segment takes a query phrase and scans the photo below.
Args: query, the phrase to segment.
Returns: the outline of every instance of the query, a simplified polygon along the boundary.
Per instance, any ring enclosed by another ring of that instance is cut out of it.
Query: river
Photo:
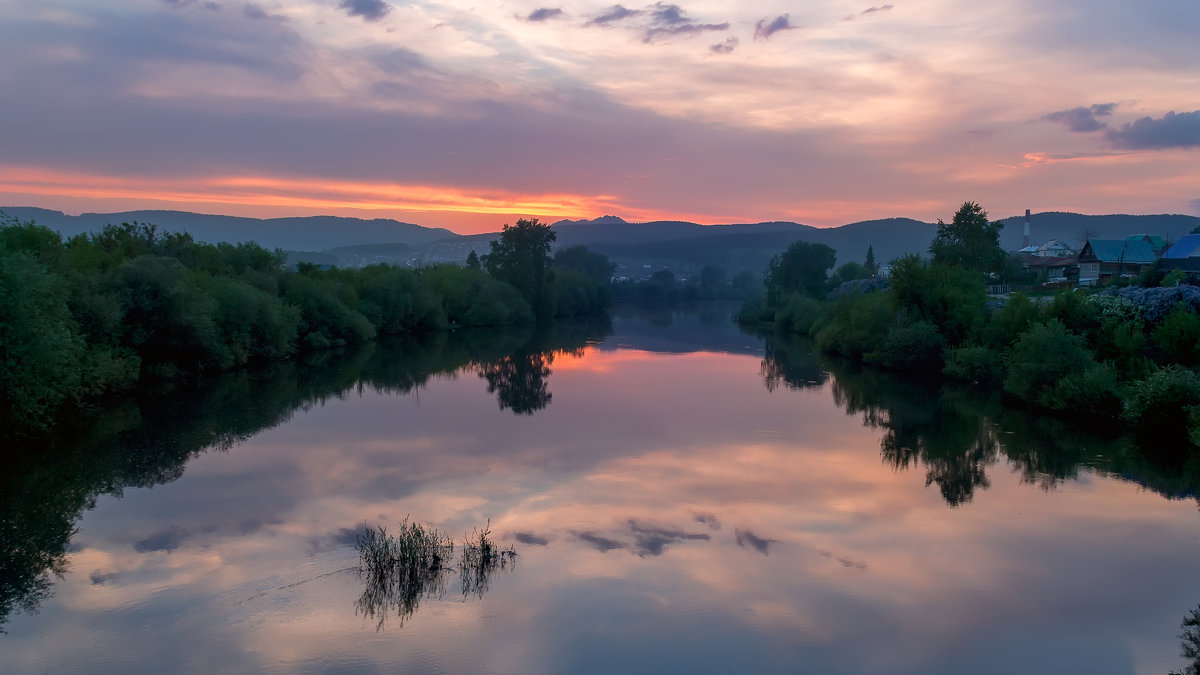
[[[805,343],[743,334],[728,321],[728,307],[702,311],[618,312],[610,322],[562,325],[550,332],[466,333],[372,347],[147,394],[103,410],[41,447],[8,449],[4,479],[1,671],[26,673],[252,672],[423,673],[1164,673],[1182,668],[1179,621],[1200,602],[1197,458],[1178,448],[1147,449],[1116,429],[1086,429],[1006,406],[994,394],[903,381],[815,356]],[[460,540],[480,527],[517,556],[469,585],[453,567],[412,598],[383,597],[360,572],[355,544],[366,528],[396,528],[407,518]]]

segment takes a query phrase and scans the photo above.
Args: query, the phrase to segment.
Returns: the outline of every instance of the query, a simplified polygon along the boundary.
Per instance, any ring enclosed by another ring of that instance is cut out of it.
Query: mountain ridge
[[[796,241],[827,244],[837,251],[837,264],[864,260],[868,246],[873,247],[876,259],[884,263],[907,253],[926,254],[937,224],[901,217],[867,220],[825,229],[788,221],[707,225],[667,220],[633,223],[612,214],[589,220],[559,220],[551,225],[557,237],[555,249],[579,244],[607,255],[629,272],[667,267],[681,274],[694,274],[707,263],[759,273],[771,257]],[[261,219],[165,210],[146,210],[72,216],[54,210],[31,207],[0,207],[1,211],[21,221],[32,220],[68,236],[101,229],[105,224],[135,221],[153,223],[167,231],[188,231],[199,241],[257,242],[268,248],[321,254],[320,260],[331,264],[356,266],[378,262],[407,265],[461,262],[472,249],[482,255],[499,232],[467,235],[389,219],[367,219],[324,216]],[[1117,214],[1092,215],[1063,212],[1031,213],[1031,242],[1038,244],[1056,238],[1078,248],[1083,234],[1095,239],[1112,239],[1143,233],[1175,239],[1200,226],[1199,217],[1176,214],[1131,215]],[[1002,218],[1001,246],[1014,251],[1022,246],[1024,215]]]

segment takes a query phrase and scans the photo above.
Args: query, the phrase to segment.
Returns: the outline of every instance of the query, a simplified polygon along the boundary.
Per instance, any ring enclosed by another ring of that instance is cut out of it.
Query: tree
[[[768,294],[768,304],[773,307],[780,305],[788,295],[795,292],[818,298],[824,296],[828,272],[834,266],[836,259],[836,251],[827,245],[799,241],[790,245],[787,250],[772,259],[767,269],[764,279]]]
[[[879,264],[878,264],[873,250],[873,246],[869,245],[864,264],[864,267],[869,271],[871,276],[878,274],[879,270]]]
[[[835,286],[842,283],[869,278],[873,276],[873,274],[866,265],[851,261],[840,266],[831,279],[831,284]]]
[[[977,203],[965,202],[955,214],[950,225],[939,220],[937,231],[929,249],[934,264],[961,267],[981,275],[992,273],[999,274],[1004,268],[1005,254],[999,245],[999,234],[1004,225],[999,221],[989,223],[987,212]]]
[[[552,288],[553,276],[550,247],[556,236],[549,226],[541,223],[536,219],[519,219],[515,225],[504,225],[500,239],[490,241],[490,253],[485,256],[484,264],[486,269],[492,276],[517,288],[529,303],[538,318],[554,316],[554,308]]]
[[[469,253],[466,259],[466,268],[473,270],[481,270],[482,267],[480,259],[476,252],[472,249]]]
[[[603,254],[589,251],[586,246],[578,245],[559,250],[553,257],[553,263],[554,267],[578,272],[598,283],[607,285],[610,281],[616,266]]]

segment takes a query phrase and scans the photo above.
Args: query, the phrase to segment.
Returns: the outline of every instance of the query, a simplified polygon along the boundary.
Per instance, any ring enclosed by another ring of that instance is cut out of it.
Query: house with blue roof
[[[1162,269],[1169,271],[1179,269],[1187,273],[1189,278],[1200,278],[1200,234],[1190,234],[1182,237],[1163,253],[1160,262]]]
[[[1079,286],[1101,285],[1119,277],[1137,277],[1142,270],[1155,264],[1157,257],[1156,253],[1150,242],[1135,236],[1122,240],[1090,240],[1085,243],[1079,255]]]

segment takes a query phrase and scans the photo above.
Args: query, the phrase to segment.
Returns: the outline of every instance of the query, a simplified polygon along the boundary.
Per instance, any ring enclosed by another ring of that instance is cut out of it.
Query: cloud
[[[288,17],[278,14],[271,14],[259,5],[253,3],[249,3],[243,6],[242,13],[244,17],[254,20],[265,20],[286,21]]]
[[[639,557],[652,557],[661,555],[664,551],[666,546],[672,543],[689,540],[700,540],[707,541],[711,540],[711,535],[704,533],[690,533],[674,527],[645,527],[630,518],[629,525],[634,536],[635,551]]]
[[[372,22],[378,21],[383,18],[391,11],[392,7],[387,3],[382,0],[341,0],[339,7],[347,12],[348,16],[361,16],[365,21]]]
[[[511,537],[520,543],[528,545],[544,546],[548,544],[549,540],[548,538],[536,535],[532,533],[524,532],[512,533]]]
[[[728,37],[724,43],[718,43],[710,46],[710,51],[717,54],[730,54],[735,50],[739,43],[739,39],[736,37]]]
[[[1179,113],[1169,112],[1160,119],[1154,119],[1148,116],[1123,125],[1120,129],[1109,129],[1106,133],[1107,139],[1116,146],[1123,149],[1159,149],[1200,147],[1200,110],[1191,112]]]
[[[312,555],[337,548],[356,547],[361,539],[373,532],[374,528],[365,523],[352,527],[343,527],[329,534],[320,537],[310,538],[308,542],[308,554]]]
[[[766,40],[779,31],[788,30],[793,30],[799,27],[790,23],[790,14],[784,14],[772,19],[761,19],[756,23],[754,35],[755,40]]]
[[[562,9],[558,8],[539,8],[530,13],[526,20],[530,22],[542,22],[557,18],[562,17],[564,13]]]
[[[616,549],[624,548],[625,545],[621,542],[590,532],[572,532],[577,538],[593,547],[601,552],[605,552]]]
[[[729,22],[717,24],[701,24],[693,22],[678,5],[658,2],[646,9],[651,18],[651,24],[642,37],[644,42],[651,42],[661,35],[690,35],[704,32],[729,30]]]
[[[117,579],[119,575],[116,573],[102,573],[98,571],[94,571],[89,576],[90,580],[93,585],[104,585],[111,581],[113,581]]]
[[[709,49],[712,53],[724,55],[732,53],[735,50],[739,43],[739,39],[736,37],[729,37],[722,43],[712,44]]]
[[[160,0],[164,3],[176,9],[182,9],[193,5],[197,5],[205,9],[215,11],[220,9],[220,5],[210,0]]]
[[[764,555],[768,555],[768,549],[770,544],[778,541],[758,536],[754,533],[748,530],[735,529],[735,533],[737,544],[742,548],[750,547]]]
[[[863,570],[867,569],[866,563],[860,561],[856,561],[847,557],[834,555],[832,552],[826,550],[818,549],[817,553],[823,557],[829,558],[837,561],[842,567]]]
[[[1096,118],[1110,116],[1116,105],[1115,103],[1106,103],[1104,104],[1095,104],[1089,107],[1081,107],[1049,113],[1041,118],[1045,120],[1064,124],[1070,131],[1083,133],[1097,131],[1108,126]]]
[[[894,6],[890,4],[880,6],[876,7],[874,6],[862,11],[859,15],[868,15],[881,12],[888,11],[892,10]]]
[[[698,513],[694,515],[694,521],[706,525],[713,530],[721,530],[721,525],[716,515],[709,513]]]
[[[619,4],[613,6],[601,14],[588,21],[585,26],[597,25],[604,26],[639,15],[642,11],[628,9]]]
[[[729,30],[729,23],[709,24],[696,23],[686,15],[685,11],[678,5],[657,2],[641,10],[632,10],[620,5],[615,5],[586,23],[584,27],[594,25],[605,26],[637,17],[647,17],[636,24],[641,32],[643,42],[650,43],[660,36],[685,35],[692,35],[704,32]]]
[[[168,529],[151,535],[135,543],[133,547],[135,551],[141,553],[161,551],[169,553],[177,549],[191,536],[190,532],[175,526]]]

